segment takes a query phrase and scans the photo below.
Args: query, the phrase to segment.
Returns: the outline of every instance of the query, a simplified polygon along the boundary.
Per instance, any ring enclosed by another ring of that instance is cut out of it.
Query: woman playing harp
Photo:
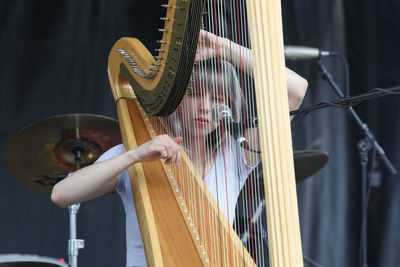
[[[79,170],[57,184],[53,189],[51,198],[53,202],[62,207],[66,207],[70,205],[105,195],[114,190],[118,192],[124,205],[126,218],[127,266],[146,266],[146,261],[142,241],[136,216],[129,177],[126,169],[130,166],[139,162],[163,159],[168,164],[181,165],[181,145],[188,154],[198,172],[204,180],[207,187],[217,202],[230,224],[233,224],[235,207],[238,195],[249,173],[259,162],[258,150],[256,142],[249,142],[250,152],[241,148],[227,131],[223,134],[212,114],[216,106],[223,104],[229,107],[232,112],[233,119],[237,122],[241,121],[243,99],[239,81],[237,77],[235,67],[241,68],[226,55],[234,56],[237,50],[238,45],[226,39],[219,38],[209,32],[201,31],[201,35],[204,45],[200,45],[197,55],[198,66],[204,66],[196,72],[180,106],[167,120],[167,124],[172,128],[170,133],[176,136],[160,135],[142,145],[126,152],[122,144],[111,149],[101,156],[95,164]],[[307,82],[292,71],[287,70],[289,105],[290,109],[296,109],[300,104],[307,89]],[[244,59],[242,66],[252,65],[251,55]],[[217,58],[218,65],[209,60]],[[230,53],[217,53],[228,49]],[[217,42],[220,47],[216,49]]]

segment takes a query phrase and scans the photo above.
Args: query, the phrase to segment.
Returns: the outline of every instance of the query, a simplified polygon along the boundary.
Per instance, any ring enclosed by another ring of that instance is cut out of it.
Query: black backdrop
[[[116,117],[114,103],[108,83],[106,68],[108,54],[113,43],[121,36],[136,36],[153,49],[158,36],[160,10],[158,2],[94,0],[90,1],[1,0],[0,5],[0,74],[1,110],[0,123],[0,254],[18,253],[67,258],[68,222],[68,210],[58,208],[52,204],[48,196],[35,192],[19,183],[9,172],[5,163],[5,152],[7,145],[16,133],[28,124],[50,116],[73,113],[90,113]],[[358,266],[361,216],[361,182],[357,141],[363,137],[362,132],[343,110],[331,108],[312,113],[293,127],[294,149],[320,149],[329,153],[330,161],[322,171],[298,185],[299,207],[304,256],[314,260],[325,266]],[[381,1],[365,0],[303,1],[283,0],[285,44],[314,46],[341,52],[349,58],[352,94],[362,93],[372,88],[400,85],[399,69],[400,22],[398,18],[400,2],[395,0]],[[78,216],[78,238],[85,239],[86,247],[79,251],[80,266],[123,266],[125,262],[124,217],[122,205],[116,194],[82,204]],[[400,221],[400,176],[391,176],[377,158],[379,163],[377,168],[368,209],[368,257],[370,266],[400,266],[400,232],[398,228]],[[400,170],[400,123],[400,96],[389,96],[361,104],[355,108],[371,129],[397,169]],[[309,88],[303,106],[336,98],[329,86],[320,78],[315,61],[287,62],[290,67],[309,80]],[[344,67],[336,57],[323,60],[341,87],[344,83]]]

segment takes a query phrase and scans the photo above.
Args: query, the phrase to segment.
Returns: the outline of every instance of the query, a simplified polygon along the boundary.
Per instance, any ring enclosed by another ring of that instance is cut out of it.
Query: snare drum
[[[47,257],[34,255],[22,254],[0,254],[0,267],[68,267],[68,264],[65,263],[58,259]]]

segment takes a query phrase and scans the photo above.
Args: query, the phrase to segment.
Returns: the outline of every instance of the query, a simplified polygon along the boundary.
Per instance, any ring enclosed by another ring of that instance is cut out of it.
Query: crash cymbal
[[[301,182],[307,178],[313,175],[323,168],[328,161],[329,157],[327,153],[323,151],[315,150],[302,150],[298,151],[294,151],[294,163],[296,182],[297,183]]]
[[[19,131],[9,144],[6,151],[6,162],[9,169],[15,178],[30,188],[50,196],[52,188],[58,180],[57,175],[64,174],[64,175],[77,170],[81,166],[85,166],[93,163],[100,155],[113,146],[121,143],[121,137],[117,120],[105,116],[89,114],[67,114],[48,118],[35,122]],[[76,157],[77,153],[80,157],[80,162],[77,166]]]

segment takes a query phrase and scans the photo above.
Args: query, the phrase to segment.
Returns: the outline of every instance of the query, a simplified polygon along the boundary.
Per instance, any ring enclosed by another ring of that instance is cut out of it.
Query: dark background
[[[5,161],[6,146],[23,127],[41,119],[56,115],[74,113],[100,114],[115,118],[116,113],[106,71],[108,54],[115,41],[122,36],[136,36],[150,47],[155,48],[162,9],[156,1],[112,0],[60,1],[0,0],[0,124],[0,254],[18,253],[67,258],[68,212],[53,205],[48,196],[36,192],[17,181],[8,170]],[[357,142],[363,138],[363,133],[343,109],[331,108],[311,113],[293,127],[294,149],[321,149],[330,155],[329,163],[322,171],[298,185],[298,197],[304,256],[327,267],[358,266],[361,217],[361,176]],[[283,0],[283,19],[286,44],[311,46],[340,52],[349,59],[352,95],[366,92],[373,88],[400,85],[400,51],[400,0],[349,0],[345,1]],[[112,195],[82,204],[78,216],[78,238],[85,239],[86,247],[78,252],[80,266],[123,266],[125,262],[124,212],[118,196]],[[370,266],[400,266],[399,250],[400,246],[400,175],[390,175],[378,157],[378,162],[368,208],[368,258]],[[400,171],[400,96],[389,96],[359,104],[355,109],[370,128],[396,168]],[[321,80],[316,61],[287,62],[288,66],[309,80],[309,88],[303,106],[334,99],[335,95],[325,81]],[[323,61],[342,89],[344,85],[344,66],[338,58],[328,58]]]

